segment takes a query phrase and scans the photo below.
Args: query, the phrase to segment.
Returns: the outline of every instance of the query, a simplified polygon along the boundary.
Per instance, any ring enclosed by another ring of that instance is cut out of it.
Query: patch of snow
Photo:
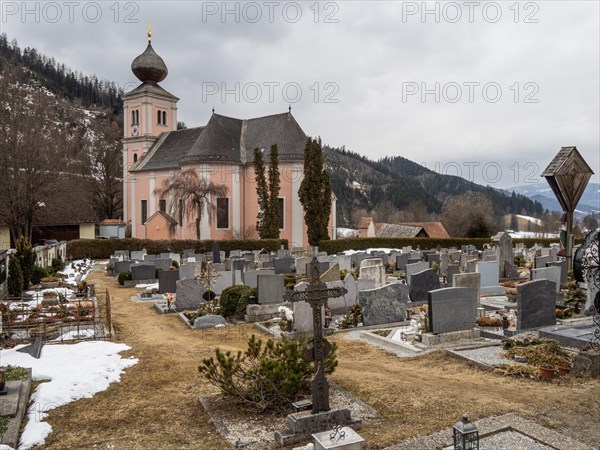
[[[508,230],[509,234],[510,234],[511,238],[549,238],[553,239],[555,238],[559,238],[559,233],[546,233],[521,231],[517,232],[512,231]]]
[[[65,282],[73,286],[77,286],[79,282],[83,281],[87,278],[88,274],[94,263],[90,260],[76,260],[64,266],[66,267],[58,273],[66,276]]]
[[[157,289],[159,288],[159,284],[157,283],[152,283],[150,284],[139,284],[135,285],[135,288],[141,289],[145,289],[147,291],[152,291],[153,289]]]
[[[365,253],[378,252],[383,252],[388,254],[393,251],[399,251],[402,249],[392,248],[369,248],[365,250],[347,250],[343,252],[346,255],[354,255],[352,254],[367,252]]]
[[[530,216],[520,215],[516,215],[517,217],[528,221],[540,226],[542,225],[542,221],[541,220]]]
[[[358,230],[349,228],[338,227],[337,229],[336,227],[336,233],[338,238],[357,237],[358,237]]]
[[[0,359],[3,364],[32,368],[32,378],[36,381],[47,381],[40,384],[31,396],[31,403],[27,416],[28,420],[20,439],[19,450],[26,450],[38,445],[43,445],[52,428],[44,419],[47,415],[47,411],[80,399],[93,397],[96,393],[106,390],[111,383],[119,382],[123,370],[134,365],[139,361],[132,357],[124,359],[118,353],[131,349],[128,345],[97,341],[72,344],[45,345],[38,360],[27,354],[16,351],[24,345],[0,351]]]

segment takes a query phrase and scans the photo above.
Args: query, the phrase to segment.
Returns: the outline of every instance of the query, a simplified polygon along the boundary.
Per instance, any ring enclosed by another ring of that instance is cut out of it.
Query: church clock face
[[[138,125],[132,125],[131,130],[131,135],[135,137],[139,135],[139,129]]]

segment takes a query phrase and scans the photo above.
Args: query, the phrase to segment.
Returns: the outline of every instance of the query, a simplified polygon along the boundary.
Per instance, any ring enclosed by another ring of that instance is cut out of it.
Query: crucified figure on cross
[[[314,257],[310,264],[310,281],[306,291],[303,292],[295,291],[286,295],[286,300],[293,302],[301,301],[305,301],[312,307],[313,315],[313,329],[314,339],[313,344],[315,368],[315,375],[312,384],[312,413],[316,414],[320,412],[329,411],[329,386],[324,371],[324,360],[325,356],[324,348],[322,307],[326,305],[328,298],[333,298],[342,296],[348,291],[344,288],[327,288],[327,284],[320,282],[320,274],[319,263],[316,257]]]

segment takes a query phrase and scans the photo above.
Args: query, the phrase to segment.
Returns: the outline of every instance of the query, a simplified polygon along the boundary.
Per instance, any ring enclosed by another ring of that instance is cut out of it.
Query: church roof
[[[159,85],[155,83],[147,82],[143,82],[137,87],[131,91],[123,95],[123,99],[137,94],[154,94],[160,96],[167,97],[172,99],[179,100],[180,99],[167,91]]]
[[[253,162],[253,148],[263,148],[268,151],[273,143],[278,145],[280,161],[302,161],[307,137],[291,114],[286,113],[251,119],[237,119],[213,113],[206,126],[187,130],[172,131],[160,137],[147,154],[132,171],[171,169],[187,164],[202,163],[230,163],[243,164]]]

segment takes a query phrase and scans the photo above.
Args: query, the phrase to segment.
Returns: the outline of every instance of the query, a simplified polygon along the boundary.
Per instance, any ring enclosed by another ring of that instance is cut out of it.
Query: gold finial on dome
[[[148,29],[147,34],[149,44],[151,41],[152,33],[151,29],[151,25],[149,21],[148,25]]]

